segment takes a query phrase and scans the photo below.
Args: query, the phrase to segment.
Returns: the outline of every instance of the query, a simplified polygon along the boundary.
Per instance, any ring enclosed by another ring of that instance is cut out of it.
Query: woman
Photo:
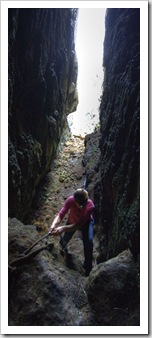
[[[76,230],[81,230],[84,248],[84,254],[85,260],[84,262],[85,274],[87,277],[92,269],[93,240],[93,224],[94,226],[93,212],[95,207],[93,202],[88,196],[88,192],[84,189],[77,189],[73,195],[69,196],[50,227],[49,231],[51,235],[61,235],[64,231],[64,234],[60,241],[62,248],[65,248],[68,242],[69,242]],[[60,226],[59,225],[64,217],[68,212],[68,219],[66,225]]]

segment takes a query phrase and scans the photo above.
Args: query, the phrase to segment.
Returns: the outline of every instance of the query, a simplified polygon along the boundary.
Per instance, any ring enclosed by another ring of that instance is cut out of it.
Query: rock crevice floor
[[[64,144],[62,143],[55,159],[52,164],[49,172],[43,180],[36,193],[32,207],[26,220],[26,224],[34,224],[39,233],[43,235],[49,228],[54,218],[57,214],[67,198],[74,193],[77,188],[85,187],[86,180],[86,176],[84,164],[85,141],[84,137],[71,135]],[[68,268],[77,271],[84,276],[84,271],[83,264],[84,260],[83,245],[81,231],[76,231],[76,232],[68,244],[68,255],[64,258],[64,262]],[[99,243],[96,234],[94,236],[93,265],[96,265],[96,258],[98,255]],[[61,248],[59,244],[60,237],[51,237],[54,244],[59,252]],[[68,217],[65,217],[61,224],[65,224]]]
[[[73,194],[77,188],[85,187],[85,169],[83,165],[84,147],[84,138],[77,136],[71,136],[65,143],[61,145],[57,155],[51,166],[50,170],[37,190],[35,199],[34,199],[32,207],[26,220],[26,224],[34,224],[39,233],[43,235],[49,228],[54,218],[64,203],[67,197]],[[68,245],[68,253],[64,258],[64,261],[60,254],[61,264],[66,265],[69,269],[77,271],[82,275],[84,275],[83,260],[84,262],[83,247],[81,232],[77,231],[71,240]],[[60,237],[52,237],[52,240],[59,253],[61,249],[59,243]],[[62,224],[66,224],[67,217],[65,217]]]
[[[23,270],[16,280],[16,288],[12,290],[10,301],[9,316],[9,325],[14,325],[14,323],[22,323],[22,325],[29,325],[31,319],[31,325],[37,325],[38,317],[29,319],[22,315],[22,310],[16,317],[16,307],[18,303],[25,308],[25,298],[27,303],[28,297],[35,297],[39,293],[39,302],[43,304],[43,310],[44,314],[39,321],[40,325],[95,325],[94,316],[87,297],[87,289],[88,277],[85,277],[85,273],[83,265],[84,260],[82,239],[80,230],[76,232],[68,245],[68,252],[63,254],[59,243],[60,237],[51,236],[47,237],[46,244],[52,243],[51,252],[45,250],[38,254],[31,264],[23,266]],[[58,154],[52,164],[50,170],[37,190],[31,209],[23,225],[19,224],[20,233],[17,242],[19,248],[18,240],[22,244],[23,241],[31,236],[31,241],[35,240],[35,228],[37,233],[36,239],[44,235],[48,230],[54,218],[62,206],[67,197],[72,194],[77,188],[85,186],[85,169],[83,165],[84,147],[84,138],[71,136],[60,148]],[[48,296],[51,305],[46,316],[45,310],[48,300],[45,301],[45,291],[46,287],[50,289]],[[35,308],[34,302],[28,310],[29,314],[35,311],[39,316],[39,308]],[[24,286],[21,282],[24,274],[25,280],[28,275],[28,289],[24,290]],[[52,306],[56,314],[60,312],[59,318],[52,317]],[[34,282],[34,295],[30,293],[33,287]],[[13,235],[10,230],[10,240]],[[40,245],[44,244],[44,240],[38,244]],[[18,298],[18,293],[23,296]],[[13,225],[9,229],[15,229]],[[65,217],[63,224],[67,221]],[[11,222],[17,222],[15,219]],[[50,319],[45,317],[50,316]],[[27,238],[25,238],[25,231]],[[54,293],[56,291],[56,298]]]
[[[50,171],[45,177],[39,186],[36,192],[32,207],[25,221],[28,225],[30,221],[30,223],[35,224],[40,231],[46,230],[47,227],[50,226],[55,216],[58,212],[62,206],[67,197],[74,193],[75,189],[85,186],[85,169],[82,163],[84,152],[84,138],[71,136],[65,143],[61,145],[57,155],[51,166]]]

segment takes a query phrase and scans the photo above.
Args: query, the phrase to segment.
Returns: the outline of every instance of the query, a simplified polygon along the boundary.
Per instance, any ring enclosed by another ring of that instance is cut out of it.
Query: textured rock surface
[[[24,251],[32,245],[36,241],[42,237],[36,230],[33,225],[25,225],[15,219],[9,219],[9,263],[15,270],[9,269],[9,297],[8,326],[63,326],[67,325],[82,326],[98,325],[102,326],[117,325],[139,325],[139,277],[137,271],[137,264],[134,260],[130,251],[126,251],[114,258],[93,268],[93,269],[88,279],[83,276],[82,268],[80,262],[83,258],[83,254],[80,248],[79,238],[75,238],[70,246],[68,256],[64,257],[61,255],[59,246],[58,239],[50,237],[38,243],[35,247],[36,249],[49,244],[48,248],[40,252],[33,258],[21,265],[11,264],[11,262],[22,255]]]
[[[53,159],[62,133],[66,125],[66,115],[75,110],[78,101],[76,88],[77,74],[77,64],[75,52],[74,37],[75,22],[77,12],[73,9],[9,9],[9,33],[8,37],[9,47],[9,161],[8,165],[9,177],[9,215],[23,219],[29,208],[35,192],[35,188],[40,180],[48,170]]]
[[[139,278],[137,266],[138,265],[130,251],[131,250],[126,250],[117,256],[107,261],[108,262],[101,263],[95,267],[89,277],[88,292],[88,297],[91,305],[94,310],[95,315],[97,322],[101,325],[107,326],[112,325],[116,326],[127,325],[140,325],[140,310],[139,293],[140,295],[139,286]]]
[[[82,265],[83,259],[83,250],[79,248],[80,238],[70,245],[70,261],[66,261],[61,255],[57,237],[49,240],[51,245],[49,250],[43,250],[30,262],[19,267],[15,270],[9,269],[9,325],[44,325],[82,325],[133,326],[140,325],[139,305],[139,137],[139,9],[109,9],[107,13],[104,59],[105,75],[104,88],[100,109],[100,131],[86,137],[86,151],[83,160],[86,169],[87,187],[91,196],[95,201],[96,208],[95,213],[96,225],[95,234],[99,239],[98,256],[97,262],[88,278],[84,278]],[[9,42],[12,47],[10,55],[10,91],[9,128],[10,138],[9,149],[10,173],[9,180],[13,183],[9,194],[12,205],[17,215],[23,214],[28,205],[34,185],[32,174],[39,182],[39,177],[49,167],[44,150],[47,148],[47,154],[53,154],[49,147],[46,131],[47,127],[41,120],[33,134],[35,120],[33,115],[27,115],[29,119],[25,119],[26,114],[20,114],[20,108],[25,107],[28,113],[27,105],[22,103],[24,88],[21,80],[23,68],[19,68],[20,72],[15,72],[21,51],[15,38],[22,31],[17,29],[18,21],[16,17],[21,14],[19,10],[13,10],[13,33]],[[63,158],[54,162],[52,173],[54,177],[54,196],[49,195],[49,190],[43,190],[44,194],[39,194],[43,200],[42,210],[37,210],[37,221],[43,216],[44,227],[42,232],[46,229],[58,207],[58,203],[62,201],[76,185],[84,183],[84,169],[78,167],[78,175],[74,169],[74,176],[71,176],[70,164],[63,172],[61,165],[62,160],[66,161],[66,156],[63,152]],[[34,225],[24,225],[16,219],[9,219],[9,263],[20,254],[33,242],[41,236],[36,230]],[[53,43],[55,63],[54,69],[57,79],[55,83],[57,87],[44,96],[52,102],[46,106],[52,108],[55,112],[65,111],[65,116],[69,108],[63,104],[59,83],[61,79],[57,70],[58,53],[55,52]],[[50,146],[55,148],[56,141],[64,124],[65,118],[55,113],[57,120],[61,122],[58,128],[51,118],[51,127]],[[82,148],[80,147],[77,154],[74,149],[68,159],[76,169],[78,156],[82,159]],[[57,31],[62,21],[59,10],[54,11]],[[26,73],[28,86],[35,86],[33,82],[34,77]],[[44,131],[42,138],[42,145],[37,135],[39,129]],[[36,13],[43,22],[43,14],[49,13],[45,10]],[[45,105],[44,97],[40,97],[39,106]],[[69,95],[74,88],[73,80],[69,87]],[[33,108],[35,101],[30,94],[30,102]],[[23,199],[22,191],[28,196],[27,201]],[[69,155],[69,142],[65,146]],[[17,44],[16,54],[13,46]],[[54,36],[54,43],[59,46]],[[30,92],[25,88],[26,95]],[[27,180],[31,174],[31,181]],[[16,112],[13,118],[12,111]],[[66,26],[69,35],[69,27]],[[38,92],[34,90],[34,96]],[[53,52],[50,46],[50,53]]]
[[[139,68],[140,64],[140,13],[138,9],[108,9],[106,17],[106,30],[104,46],[104,76],[103,93],[100,106],[100,127],[101,133],[100,144],[99,175],[95,190],[95,199],[97,215],[99,222],[98,230],[101,246],[101,262],[116,255],[122,251],[129,247],[134,254],[138,254],[140,245],[139,212],[140,203],[139,194],[140,171],[139,170],[140,158],[140,76],[140,72]]]
[[[80,272],[68,267],[63,256],[61,255],[58,240],[50,238],[46,242],[50,244],[50,250],[43,250],[27,263],[21,265],[14,271],[9,271],[9,311],[8,315],[9,321],[8,326],[58,326],[73,325],[77,326],[96,325],[96,321],[88,300],[86,292],[86,286],[87,280]],[[43,236],[39,235],[34,226],[30,225],[25,225],[15,219],[9,219],[9,263],[10,263],[28,248],[37,240]],[[39,242],[35,248],[41,247],[45,244],[46,240],[41,241],[43,242]]]

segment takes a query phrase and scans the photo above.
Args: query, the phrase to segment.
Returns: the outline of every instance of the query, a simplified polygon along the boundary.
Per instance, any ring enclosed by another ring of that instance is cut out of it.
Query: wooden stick
[[[51,233],[48,233],[46,234],[38,240],[35,242],[27,249],[23,252],[23,255],[25,255],[38,243],[49,235]]]
[[[42,247],[35,250],[25,256],[18,258],[12,261],[9,265],[9,267],[15,266],[19,266],[26,263],[31,260],[31,258],[35,257],[37,254],[43,250],[44,250],[49,246],[47,245],[43,246]]]

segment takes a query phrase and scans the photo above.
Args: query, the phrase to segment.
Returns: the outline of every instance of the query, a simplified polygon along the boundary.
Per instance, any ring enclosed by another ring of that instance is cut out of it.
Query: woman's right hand
[[[51,234],[57,236],[63,233],[64,231],[64,226],[60,226],[60,227],[52,229]]]

